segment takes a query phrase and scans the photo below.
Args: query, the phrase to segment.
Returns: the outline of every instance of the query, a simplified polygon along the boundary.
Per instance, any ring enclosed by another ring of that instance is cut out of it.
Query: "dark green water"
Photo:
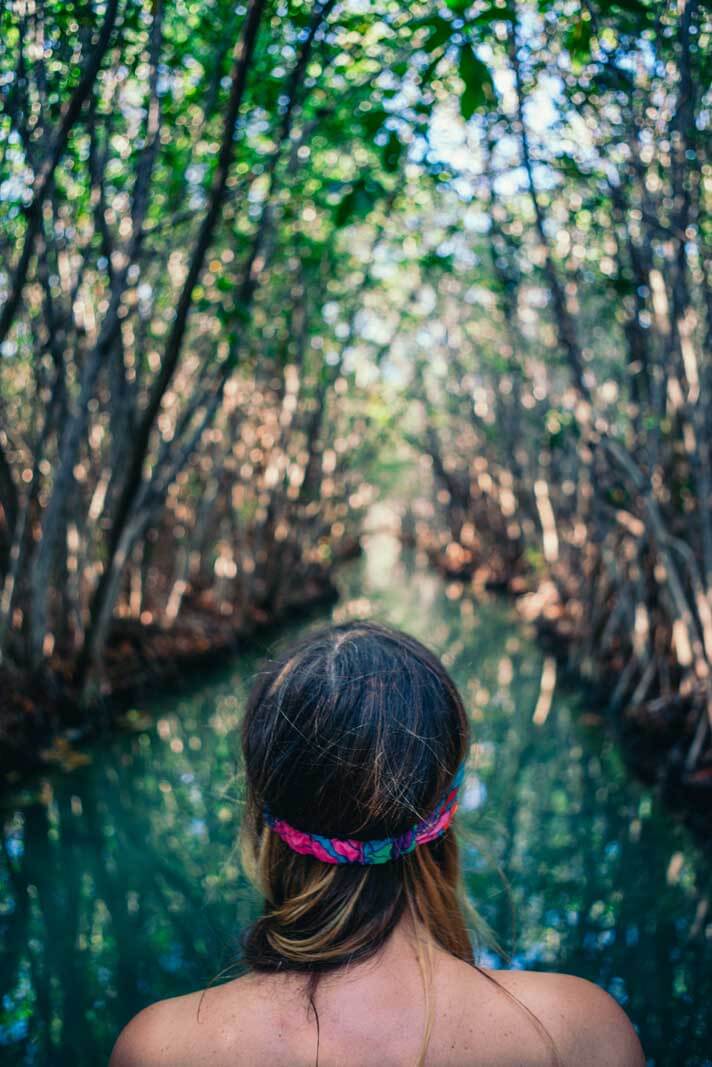
[[[338,618],[369,614],[401,626],[439,650],[472,710],[476,743],[458,820],[480,843],[465,843],[468,892],[518,966],[579,974],[604,986],[622,1003],[640,1032],[649,1065],[712,1066],[712,918],[708,908],[712,878],[711,860],[649,790],[629,778],[614,744],[605,736],[584,696],[555,689],[548,707],[545,685],[553,680],[551,666],[501,601],[472,606],[450,595],[441,580],[394,559],[382,539],[372,538],[368,558],[343,570],[344,597],[334,611]],[[239,818],[236,737],[242,700],[259,657],[243,656],[178,692],[145,702],[120,736],[85,750],[89,763],[73,758],[4,801],[0,888],[0,1063],[73,1066],[106,1064],[116,1034],[133,1013],[151,1001],[203,987],[230,961],[241,929],[258,905],[241,875],[233,849]],[[503,961],[488,952],[483,962],[494,966]]]

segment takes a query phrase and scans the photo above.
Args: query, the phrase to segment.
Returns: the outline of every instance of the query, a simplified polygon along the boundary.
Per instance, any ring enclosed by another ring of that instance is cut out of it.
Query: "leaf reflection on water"
[[[536,723],[544,658],[505,602],[448,597],[443,583],[408,559],[389,558],[388,568],[361,560],[343,568],[344,596],[332,614],[340,619],[369,613],[412,632],[444,655],[473,715],[473,749],[457,821],[468,893],[516,966],[555,969],[588,977],[613,992],[638,1026],[650,1064],[705,1065],[712,1042],[712,927],[708,910],[711,866],[689,835],[649,790],[629,778],[611,738],[581,720],[602,710],[587,705],[586,695],[552,687],[545,725]],[[104,1061],[124,1021],[148,1002],[204,986],[235,959],[241,929],[258,913],[259,902],[240,870],[235,847],[243,788],[236,761],[240,708],[259,661],[259,650],[237,657],[211,676],[146,702],[112,740],[92,746],[90,763],[80,760],[70,772],[54,767],[5,802],[0,863],[0,1055],[3,1064],[91,1065]],[[486,948],[479,957],[486,966],[501,966],[504,959]]]

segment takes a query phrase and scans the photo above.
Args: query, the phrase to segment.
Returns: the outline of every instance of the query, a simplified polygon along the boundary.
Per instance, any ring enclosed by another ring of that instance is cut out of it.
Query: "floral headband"
[[[385,863],[411,852],[419,845],[440,837],[448,828],[457,809],[457,794],[463,780],[465,765],[464,761],[458,768],[446,793],[429,816],[399,836],[369,841],[329,838],[296,829],[282,819],[274,817],[265,805],[264,817],[268,826],[295,852],[312,856],[327,863],[336,864],[354,863],[365,865]]]

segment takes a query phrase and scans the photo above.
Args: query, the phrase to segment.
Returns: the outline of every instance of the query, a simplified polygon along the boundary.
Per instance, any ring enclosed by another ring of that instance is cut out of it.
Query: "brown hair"
[[[264,807],[300,830],[330,837],[369,840],[400,835],[432,812],[470,748],[469,720],[457,687],[437,657],[411,635],[368,619],[313,630],[259,672],[249,695],[243,726],[242,743],[247,783],[246,809],[242,829],[243,862],[265,897],[264,913],[244,934],[244,958],[249,967],[260,972],[294,971],[309,975],[309,998],[319,1027],[314,998],[319,975],[349,963],[368,959],[378,952],[405,914],[426,937],[417,947],[425,987],[427,1014],[420,1064],[424,1058],[433,1022],[429,978],[432,943],[475,967],[465,916],[457,842],[452,830],[396,860],[376,866],[334,865],[292,851],[264,821]]]

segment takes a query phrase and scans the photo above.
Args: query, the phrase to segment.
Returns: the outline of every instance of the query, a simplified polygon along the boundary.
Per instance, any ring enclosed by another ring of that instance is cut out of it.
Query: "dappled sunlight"
[[[259,902],[240,869],[238,843],[244,781],[236,753],[245,697],[265,652],[310,624],[373,616],[405,629],[434,649],[460,685],[474,732],[458,819],[468,892],[515,963],[587,976],[612,992],[640,1028],[650,1067],[710,1065],[711,926],[708,858],[686,826],[708,835],[712,776],[712,265],[709,225],[709,9],[697,0],[131,0],[90,3],[12,0],[0,6],[0,772],[5,778],[0,863],[0,1058],[4,1063],[94,1067],[127,1017],[152,1000],[204,986],[232,965]],[[482,945],[482,961],[502,967],[504,956]]]

